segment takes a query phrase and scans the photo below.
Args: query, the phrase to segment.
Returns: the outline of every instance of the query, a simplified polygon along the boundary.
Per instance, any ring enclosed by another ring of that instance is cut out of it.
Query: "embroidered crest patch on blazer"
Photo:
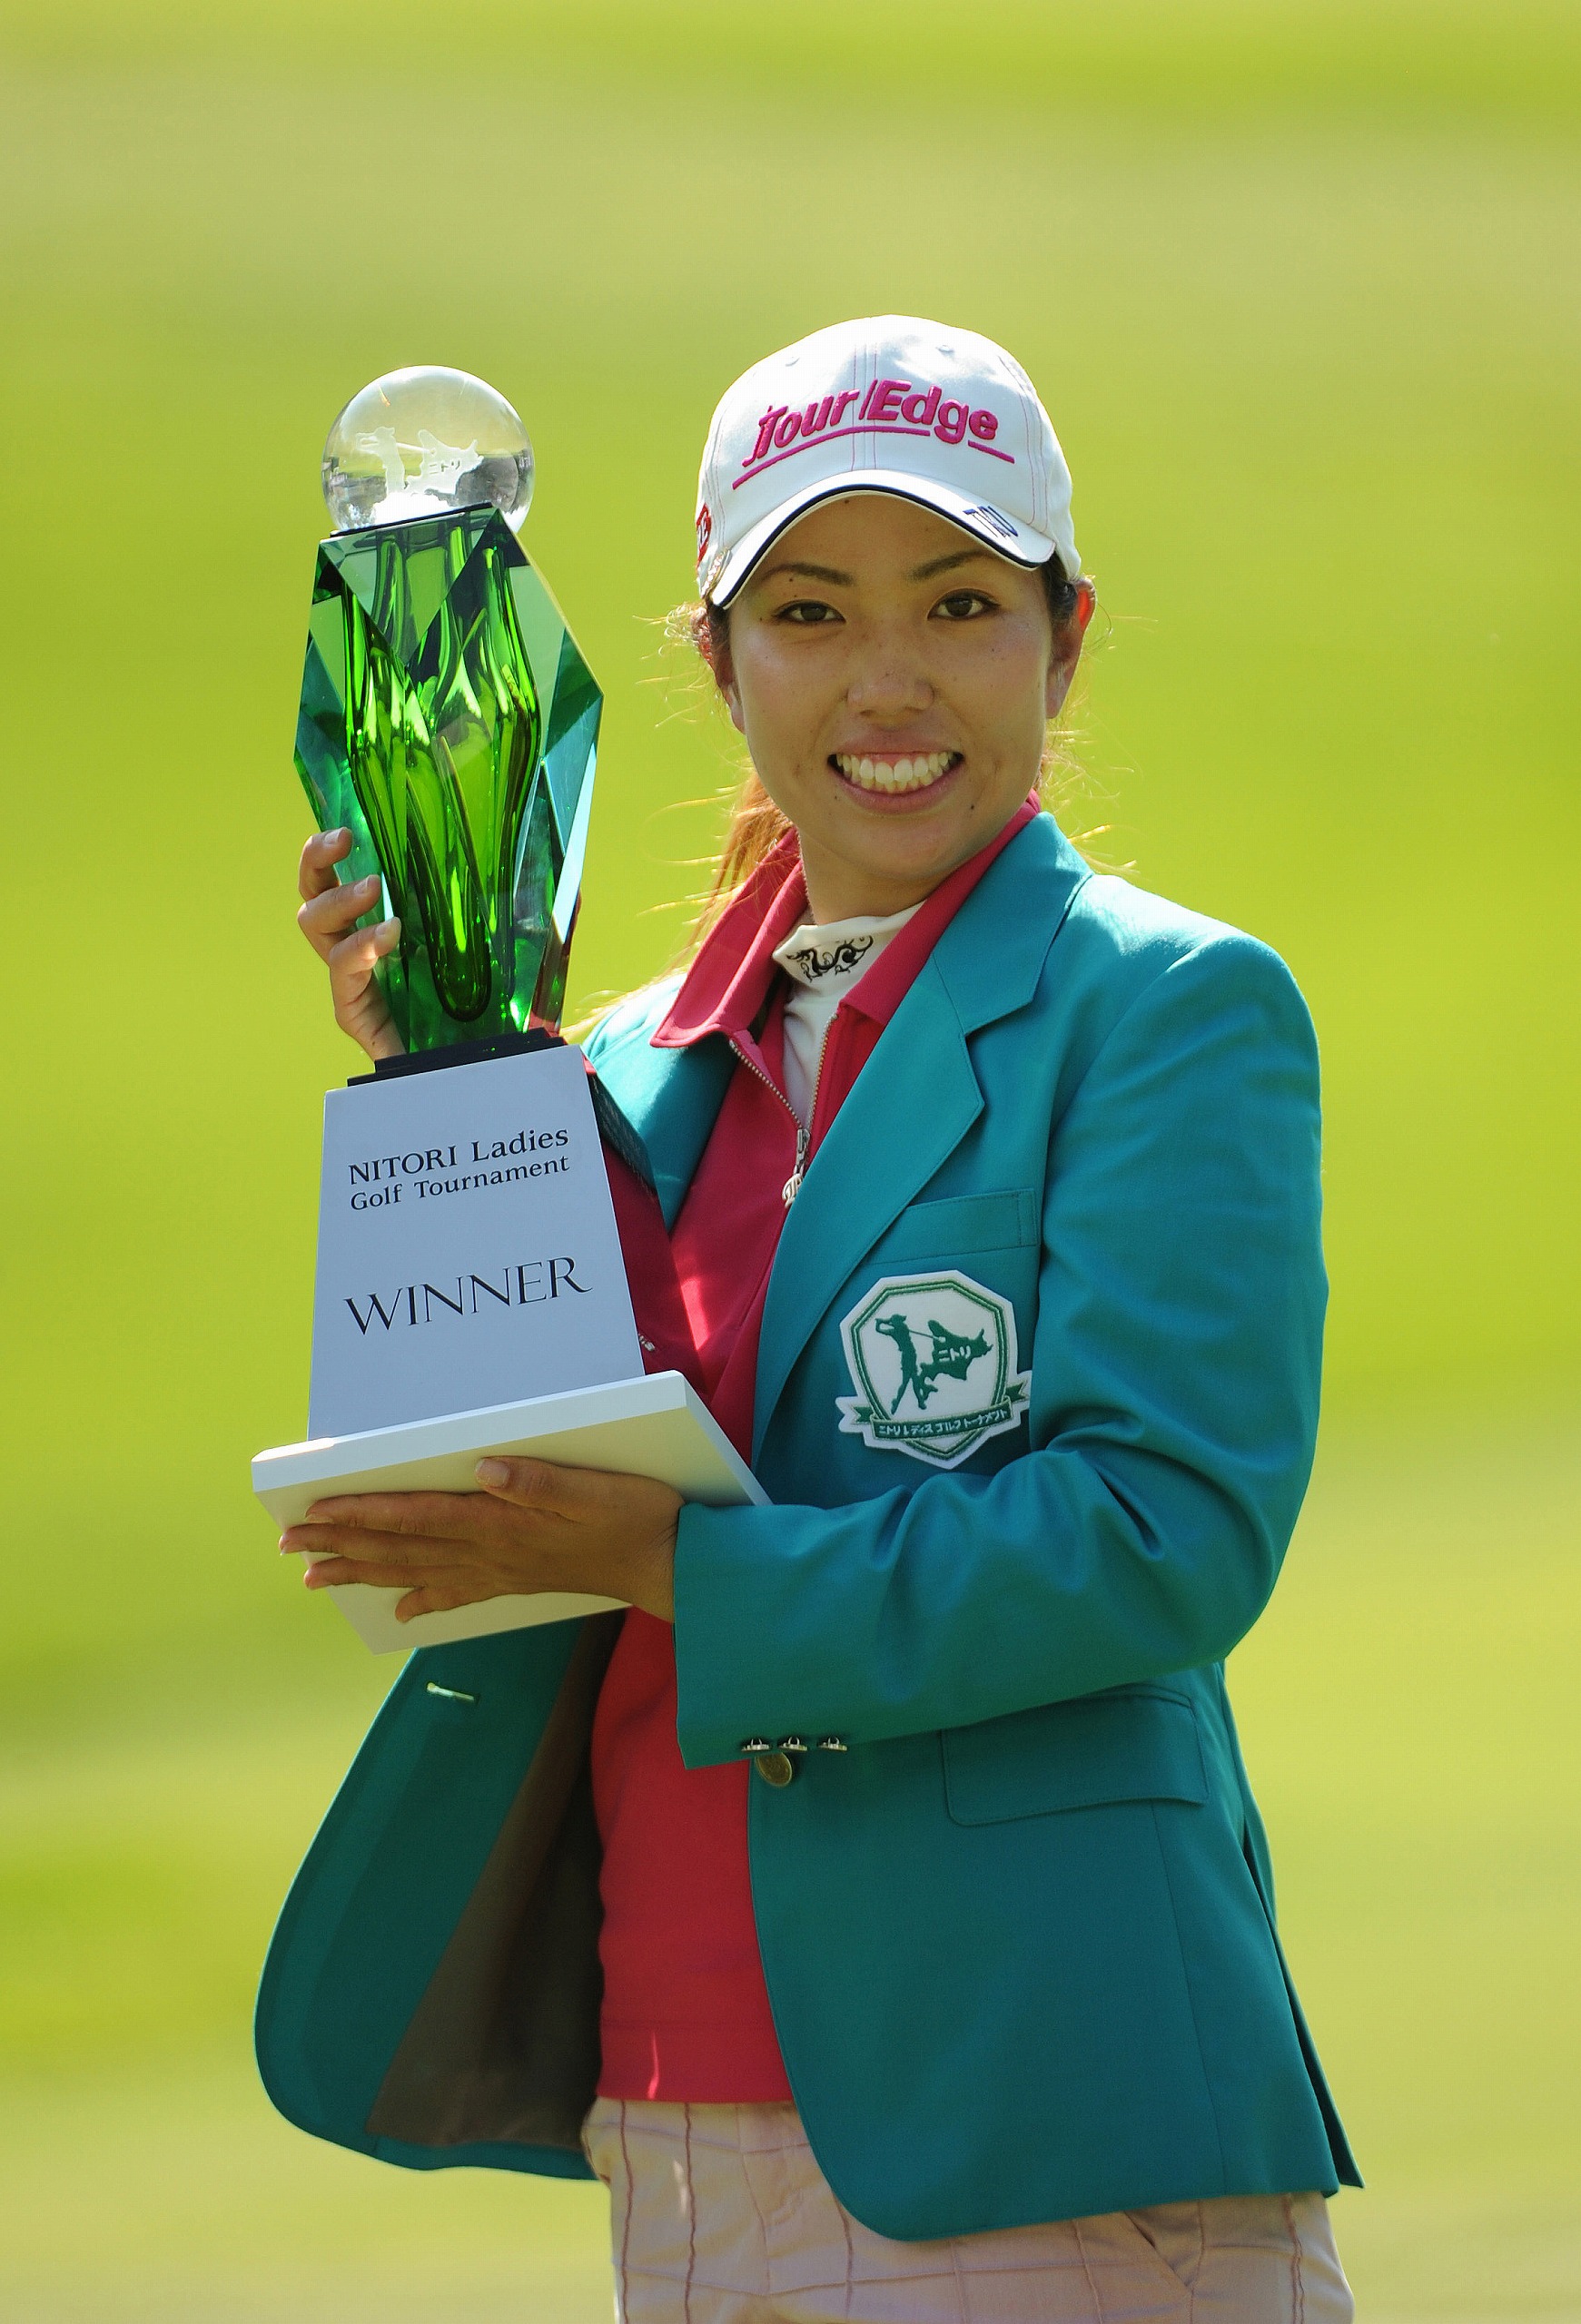
[[[1016,1428],[1024,1416],[1031,1374],[1018,1371],[1015,1319],[1009,1301],[959,1272],[882,1278],[841,1322],[842,1338],[856,1395],[837,1398],[842,1432],[860,1434],[873,1448],[898,1452],[940,1468],[954,1468],[990,1436]]]

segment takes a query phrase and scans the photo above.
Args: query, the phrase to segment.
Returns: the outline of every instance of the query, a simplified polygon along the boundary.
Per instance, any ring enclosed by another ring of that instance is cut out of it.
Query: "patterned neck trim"
[[[892,940],[914,917],[920,906],[915,906],[889,917],[858,916],[823,925],[805,923],[795,930],[775,950],[773,959],[795,982],[813,991],[851,989]]]

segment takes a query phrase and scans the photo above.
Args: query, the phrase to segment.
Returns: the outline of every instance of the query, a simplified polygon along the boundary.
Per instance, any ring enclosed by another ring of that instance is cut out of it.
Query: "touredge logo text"
[[[1014,456],[995,447],[999,419],[988,409],[971,409],[963,400],[946,398],[939,386],[879,377],[865,389],[847,389],[813,399],[804,408],[773,407],[758,419],[756,441],[741,463],[742,471],[732,488],[817,439],[870,432],[934,437],[945,445],[968,447],[1014,466]],[[846,415],[852,405],[860,407],[849,421]]]

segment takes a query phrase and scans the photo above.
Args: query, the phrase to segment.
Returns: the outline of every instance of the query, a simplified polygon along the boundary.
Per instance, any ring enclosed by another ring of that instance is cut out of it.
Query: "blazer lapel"
[[[765,1305],[756,1380],[754,1460],[794,1364],[839,1290],[867,1251],[938,1170],[983,1111],[983,1098],[970,1057],[965,1035],[1030,1001],[1049,950],[1088,869],[1046,815],[1028,826],[989,869],[945,931],[885,1029],[810,1165],[782,1233]]]
[[[685,1049],[656,1049],[649,1045],[646,1025],[632,1038],[600,1048],[596,1056],[596,1072],[640,1141],[667,1227],[672,1230],[703,1151],[711,1134],[736,1060],[722,1037],[711,1036]]]
[[[763,1317],[756,1389],[754,1459],[791,1368],[835,1293],[863,1256],[944,1161],[981,1112],[983,1101],[959,1022],[934,959],[924,966],[858,1078],[815,1157],[787,1216],[776,1256]]]

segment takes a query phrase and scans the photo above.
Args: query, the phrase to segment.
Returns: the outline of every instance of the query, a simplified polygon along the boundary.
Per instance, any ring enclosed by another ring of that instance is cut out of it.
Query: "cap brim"
[[[721,610],[728,606],[773,543],[814,506],[856,495],[879,494],[906,499],[939,514],[1012,563],[1033,570],[1058,554],[1058,543],[946,485],[904,470],[874,468],[845,472],[807,486],[758,522],[730,550],[703,595]]]

